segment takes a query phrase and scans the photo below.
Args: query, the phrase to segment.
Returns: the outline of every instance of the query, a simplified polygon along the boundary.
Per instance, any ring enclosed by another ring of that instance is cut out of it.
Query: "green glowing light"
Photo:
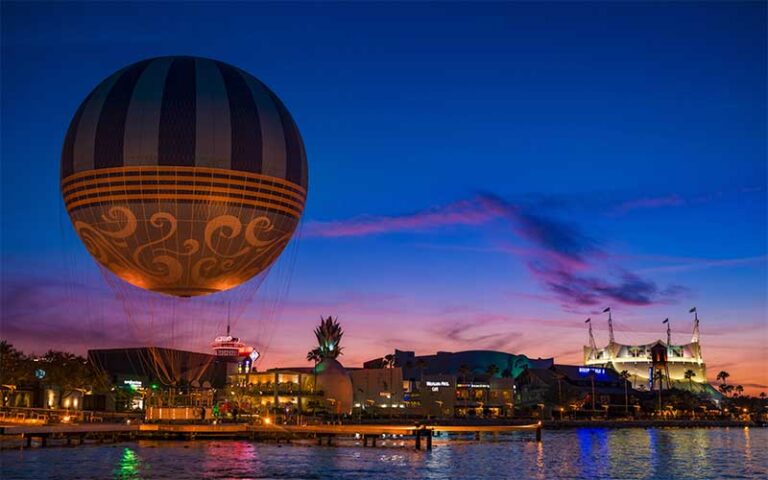
[[[141,478],[140,473],[140,459],[133,450],[129,448],[125,448],[124,450],[118,466],[114,473],[116,479],[137,479]]]

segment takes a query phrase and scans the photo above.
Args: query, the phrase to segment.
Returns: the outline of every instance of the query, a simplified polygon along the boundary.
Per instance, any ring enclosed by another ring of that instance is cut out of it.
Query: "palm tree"
[[[393,368],[395,364],[395,356],[392,354],[388,354],[383,357],[383,363],[386,369],[387,368]]]
[[[321,361],[322,358],[321,353],[319,348],[315,348],[311,350],[307,353],[307,355],[306,360],[314,362],[316,364]]]
[[[724,384],[728,383],[726,382],[727,378],[731,375],[726,371],[720,371],[717,375],[716,379],[719,380],[721,380],[723,384]]]
[[[735,387],[735,391],[738,396],[742,396],[744,389],[742,385],[738,385]]]
[[[554,375],[558,383],[558,402],[561,406],[562,404],[562,380],[565,379],[565,375],[563,373],[559,372],[555,372]]]
[[[684,372],[684,378],[688,380],[689,382],[689,386],[692,392],[692,378],[696,376],[695,372],[691,369],[689,369]]]
[[[759,395],[759,397],[762,399],[760,400],[765,400],[766,396],[766,393],[765,392],[761,392]]]
[[[629,381],[628,381],[631,375],[630,374],[627,370],[624,370],[619,373],[620,379],[621,377],[624,381],[625,397],[625,413],[629,412],[628,411],[628,387]]]
[[[458,369],[458,373],[459,373],[464,383],[467,383],[467,378],[471,370],[469,366],[465,364],[462,364]],[[468,396],[469,397],[471,394],[471,387],[469,387],[467,397],[465,400],[465,409],[467,405],[469,400]]]
[[[490,383],[490,379],[494,377],[500,370],[498,366],[495,364],[491,364],[489,365],[488,365],[485,372],[489,377],[489,385]],[[487,395],[490,395],[490,388],[486,393],[486,402],[489,402],[490,400]]]
[[[318,363],[322,360],[321,352],[319,347],[316,347],[308,352],[306,359],[308,361],[314,362],[313,375],[313,393],[316,389],[316,385],[317,371],[316,373]]]
[[[668,382],[668,388],[669,386],[669,381],[664,372],[657,370],[654,375],[657,376],[659,384],[658,393],[658,409],[660,413],[662,409],[662,398],[663,382],[666,377]]]
[[[721,393],[723,393],[727,398],[732,391],[733,391],[734,387],[733,385],[728,385],[724,383],[718,387]]]
[[[385,368],[389,369],[389,383],[386,388],[390,396],[389,397],[391,401],[394,388],[393,387],[393,371],[395,364],[396,359],[394,354],[388,354],[383,357],[383,363]]]

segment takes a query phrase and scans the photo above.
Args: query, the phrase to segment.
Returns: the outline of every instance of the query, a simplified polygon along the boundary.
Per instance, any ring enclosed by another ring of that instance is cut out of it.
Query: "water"
[[[537,444],[526,434],[504,437],[496,441],[473,442],[456,439],[437,438],[432,452],[415,451],[411,440],[404,447],[394,446],[371,448],[356,447],[350,441],[346,446],[280,445],[242,441],[143,441],[110,445],[87,445],[79,447],[5,451],[0,453],[0,479],[125,479],[162,478],[177,479],[212,478],[399,479],[557,478],[580,479],[681,479],[768,478],[768,429],[751,428],[691,429],[584,429],[544,431],[544,443]]]

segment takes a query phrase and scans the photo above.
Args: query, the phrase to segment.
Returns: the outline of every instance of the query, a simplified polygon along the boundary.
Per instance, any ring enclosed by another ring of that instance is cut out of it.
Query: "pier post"
[[[332,435],[328,435],[327,437],[327,441],[326,445],[329,446],[333,445],[332,444]]]
[[[426,447],[427,451],[431,451],[432,449],[432,434],[433,432],[429,430],[426,430],[427,439],[427,443]]]
[[[377,437],[378,436],[373,436],[371,437],[372,441],[372,447],[376,447]]]
[[[541,424],[540,422],[537,426],[536,431],[536,440],[537,442],[541,442],[542,440],[542,431]]]
[[[481,434],[478,430],[476,433],[475,431],[475,440],[477,441],[481,440]]]
[[[318,446],[321,446],[322,444],[322,437],[321,435],[317,435],[317,442]]]
[[[415,431],[415,446],[416,450],[421,450],[421,431],[420,429]]]
[[[40,446],[43,448],[47,447],[47,436],[41,436],[40,438],[41,442]]]

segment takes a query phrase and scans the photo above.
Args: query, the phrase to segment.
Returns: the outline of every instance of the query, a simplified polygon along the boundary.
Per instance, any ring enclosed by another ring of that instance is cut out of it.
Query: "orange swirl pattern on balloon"
[[[230,194],[224,199],[202,195],[198,198],[186,199],[178,190],[185,187],[176,185],[166,188],[162,195],[157,195],[156,186],[143,185],[132,189],[153,189],[136,198],[124,199],[119,192],[92,196],[87,205],[68,203],[68,210],[76,231],[90,253],[98,262],[123,280],[137,287],[175,296],[200,296],[231,289],[269,268],[289,242],[298,224],[298,215],[266,200],[249,201],[237,194]]]

